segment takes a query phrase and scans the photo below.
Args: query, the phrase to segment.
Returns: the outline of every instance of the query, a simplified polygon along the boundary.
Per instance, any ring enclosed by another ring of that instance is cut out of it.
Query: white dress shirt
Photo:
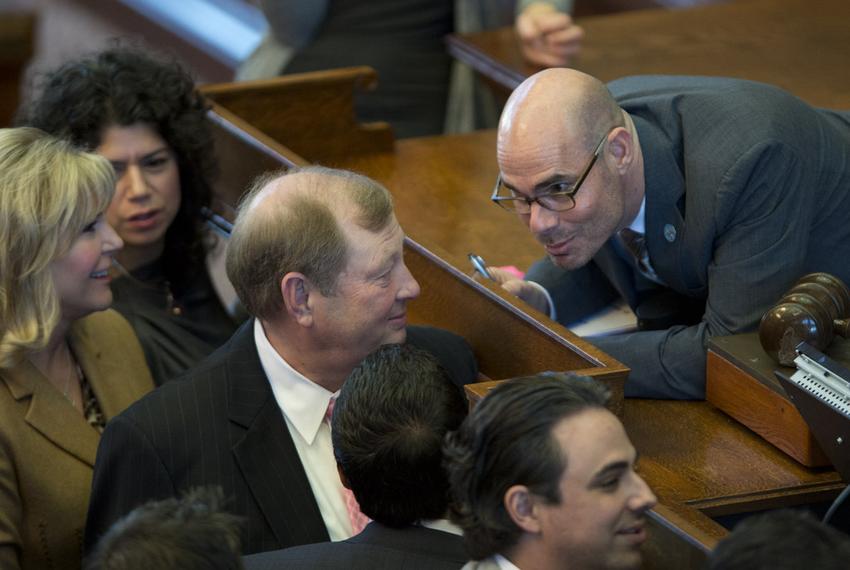
[[[337,470],[333,452],[330,427],[324,419],[329,402],[336,395],[306,378],[290,366],[270,344],[258,319],[254,321],[254,338],[262,367],[270,383],[274,397],[281,410],[332,542],[352,537],[352,529],[343,496],[343,488]]]
[[[433,530],[441,531],[459,536],[463,536],[463,532],[461,528],[447,519],[443,518],[444,519],[438,519],[422,520],[418,522],[419,526]]]
[[[499,554],[495,554],[492,559],[498,566],[502,570],[520,570],[519,568],[506,558]]]

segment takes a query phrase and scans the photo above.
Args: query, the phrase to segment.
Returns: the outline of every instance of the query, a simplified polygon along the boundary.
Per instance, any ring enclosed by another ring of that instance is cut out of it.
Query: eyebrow
[[[385,258],[377,265],[375,270],[368,275],[372,278],[377,278],[381,276],[385,273],[390,270],[394,267],[398,260],[402,255],[397,253],[393,253],[393,254]]]
[[[570,183],[571,176],[561,173],[555,173],[534,186],[533,193],[536,194],[554,184],[560,182]],[[508,183],[502,177],[502,183],[505,187],[514,192],[525,195],[525,193],[519,191],[512,185]]]
[[[639,459],[639,455],[636,451],[633,461],[622,460],[616,461],[606,465],[592,477],[591,481],[594,482],[605,477],[614,472],[621,472],[625,470],[633,468],[637,463]]]
[[[169,148],[167,146],[163,146],[144,155],[140,157],[139,161],[147,160],[163,152],[169,152]],[[109,159],[109,162],[113,164],[124,164],[129,161],[121,160]]]

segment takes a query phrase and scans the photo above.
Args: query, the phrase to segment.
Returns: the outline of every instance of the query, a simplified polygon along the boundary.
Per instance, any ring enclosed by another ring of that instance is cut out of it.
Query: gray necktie
[[[645,242],[644,234],[634,231],[629,228],[625,228],[617,234],[620,241],[626,250],[633,258],[637,268],[642,275],[656,283],[663,284],[663,281],[659,278],[651,264]]]

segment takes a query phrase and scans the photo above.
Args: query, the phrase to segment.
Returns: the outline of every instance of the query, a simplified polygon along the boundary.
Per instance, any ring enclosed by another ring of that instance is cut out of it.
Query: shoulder
[[[271,570],[279,568],[287,568],[291,570],[308,569],[337,568],[339,564],[344,564],[350,568],[351,561],[350,553],[352,546],[345,542],[324,542],[299,546],[273,551],[249,555],[243,557],[244,570]]]
[[[478,381],[478,373],[477,364],[471,347],[464,338],[454,333],[438,328],[426,326],[408,326],[406,343],[431,353],[450,374],[454,382],[459,385],[464,385]]]
[[[252,320],[241,326],[239,330],[219,349],[181,376],[160,386],[126,410],[122,415],[127,420],[149,422],[159,426],[163,413],[170,417],[189,417],[184,414],[186,406],[197,411],[201,409],[213,415],[220,413],[226,416],[225,408],[227,407],[229,380],[232,371],[241,373],[260,366],[253,340]]]
[[[95,360],[105,367],[102,372],[110,375],[119,374],[132,375],[139,383],[139,387],[146,391],[154,386],[141,345],[135,332],[125,318],[111,308],[88,315],[74,322],[71,328],[71,338],[72,346],[78,357],[83,359],[83,366],[92,365]]]
[[[106,340],[115,338],[116,336],[123,340],[128,337],[137,338],[128,321],[123,316],[113,309],[107,309],[93,313],[76,321],[73,326],[74,332],[81,332],[88,335]]]
[[[739,148],[754,145],[761,141],[782,141],[793,145],[798,138],[806,140],[819,128],[818,123],[822,113],[790,93],[776,86],[742,79],[692,76],[648,76],[627,77],[610,82],[607,86],[619,104],[629,113],[641,116],[665,129],[668,133],[680,132],[690,140],[696,137],[713,145],[714,150],[721,150],[733,143]]]

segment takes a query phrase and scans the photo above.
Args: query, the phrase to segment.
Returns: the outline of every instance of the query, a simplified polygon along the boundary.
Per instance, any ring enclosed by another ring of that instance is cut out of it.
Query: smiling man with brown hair
[[[640,547],[647,537],[643,514],[655,505],[656,497],[635,470],[636,454],[619,419],[604,407],[608,391],[591,379],[573,375],[552,373],[506,381],[486,396],[448,441],[445,448],[453,498],[452,519],[463,529],[466,546],[473,559],[464,570],[624,570],[640,568]]]

